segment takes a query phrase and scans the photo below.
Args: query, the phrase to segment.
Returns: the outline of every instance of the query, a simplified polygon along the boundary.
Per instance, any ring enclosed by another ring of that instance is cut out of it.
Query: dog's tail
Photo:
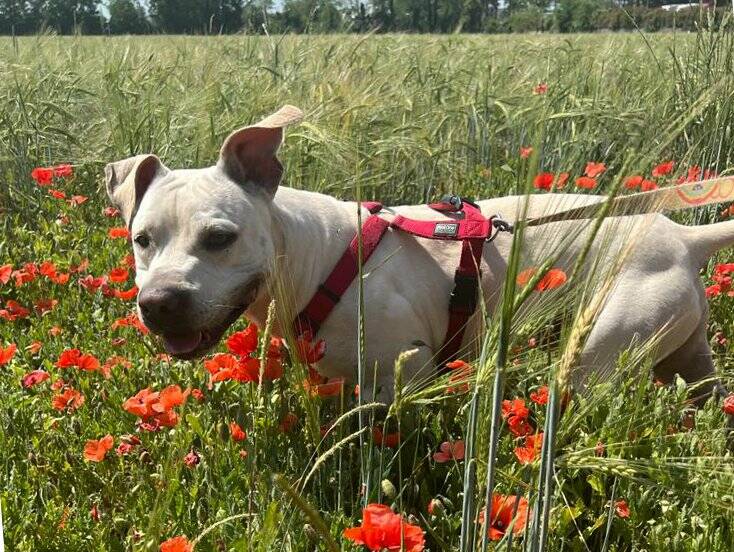
[[[687,240],[692,254],[694,254],[700,261],[702,267],[712,255],[718,251],[725,248],[734,246],[734,220],[717,223],[690,227],[686,227]]]

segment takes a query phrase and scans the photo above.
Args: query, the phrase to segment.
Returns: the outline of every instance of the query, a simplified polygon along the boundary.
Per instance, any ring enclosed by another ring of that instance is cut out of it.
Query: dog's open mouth
[[[214,326],[189,332],[168,333],[164,331],[161,335],[164,347],[168,353],[179,359],[186,360],[197,358],[201,356],[216,345],[230,326],[244,313],[257,296],[263,279],[257,278],[246,286],[245,292],[241,295],[245,298],[244,303],[231,308],[223,320]]]

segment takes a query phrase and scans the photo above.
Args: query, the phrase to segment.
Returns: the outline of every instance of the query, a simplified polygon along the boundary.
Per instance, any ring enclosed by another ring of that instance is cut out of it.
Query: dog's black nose
[[[186,312],[190,304],[190,294],[187,290],[175,287],[147,287],[141,291],[138,297],[138,304],[145,323],[163,329],[179,326],[184,321]]]

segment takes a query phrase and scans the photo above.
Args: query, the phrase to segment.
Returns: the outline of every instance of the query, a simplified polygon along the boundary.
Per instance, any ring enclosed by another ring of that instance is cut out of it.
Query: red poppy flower
[[[491,540],[502,540],[511,525],[513,535],[522,534],[525,529],[528,519],[528,502],[525,498],[512,495],[493,494],[490,516],[490,523],[488,529],[488,535]],[[479,514],[479,522],[484,525],[484,508]],[[517,505],[517,510],[515,513],[516,503]]]
[[[160,546],[160,552],[193,552],[194,546],[185,536],[177,536],[164,541]]]
[[[533,147],[520,147],[520,157],[524,159],[525,159],[531,156],[533,152]]]
[[[674,161],[669,161],[662,163],[653,168],[652,172],[652,176],[656,178],[670,174],[673,170],[675,163]]]
[[[59,273],[54,277],[52,281],[57,284],[61,285],[65,285],[69,281],[70,275],[67,273]]]
[[[523,418],[516,416],[512,416],[507,419],[509,429],[512,434],[517,437],[522,437],[530,434],[534,431],[532,427],[525,418]]]
[[[217,353],[210,359],[204,361],[204,367],[211,375],[211,383],[233,379],[238,366],[238,361],[233,355],[226,353]]]
[[[556,268],[552,268],[541,278],[535,288],[536,291],[543,291],[555,289],[566,283],[567,277],[564,271]]]
[[[595,456],[599,457],[603,457],[605,453],[605,446],[603,442],[602,441],[598,441],[595,446],[594,448],[594,452]]]
[[[463,440],[457,440],[459,441],[452,442],[448,441],[441,444],[438,452],[433,453],[433,459],[439,463],[445,463],[454,460],[459,461],[464,459],[465,453],[465,445]]]
[[[200,455],[196,451],[192,450],[184,457],[183,461],[186,466],[190,468],[194,468],[200,463],[201,459]],[[163,550],[163,548],[160,549]]]
[[[247,437],[246,432],[234,421],[229,424],[230,435],[233,440],[239,442],[245,440]]]
[[[462,360],[456,360],[447,363],[445,366],[451,370],[449,377],[449,384],[446,389],[447,393],[465,393],[469,391],[470,386],[468,381],[472,376],[474,372],[471,365]]]
[[[120,213],[119,209],[109,206],[105,207],[103,211],[103,215],[109,218],[117,217]]]
[[[259,382],[261,377],[260,368],[260,359],[249,357],[242,357],[239,361],[234,379],[241,382]],[[267,358],[262,373],[262,377],[263,381],[273,381],[282,377],[283,373],[281,362],[277,359]]]
[[[630,510],[626,500],[617,500],[615,503],[615,513],[621,518],[628,518],[630,515]]]
[[[73,176],[73,168],[71,164],[62,164],[54,166],[51,170],[53,171],[53,176],[65,178]]]
[[[298,420],[297,415],[291,412],[288,412],[279,423],[279,430],[283,433],[289,433],[294,427]]]
[[[93,293],[100,288],[106,283],[106,278],[103,276],[94,278],[90,273],[84,277],[78,280],[80,285],[86,289],[91,293]]]
[[[136,446],[141,444],[141,440],[137,437],[133,435],[124,435],[120,437],[121,441],[116,450],[116,454],[119,456],[123,456],[129,454],[134,448]]]
[[[568,172],[561,172],[563,173],[559,173],[558,177],[557,177],[555,185],[556,189],[563,189],[565,186],[567,182],[570,175]]]
[[[398,432],[385,434],[380,428],[374,428],[372,433],[375,444],[379,446],[383,446],[389,448],[395,448],[399,445],[401,436]]]
[[[86,202],[88,199],[88,197],[83,195],[72,195],[69,201],[69,204],[73,206],[79,206]]]
[[[17,345],[11,343],[4,347],[0,347],[0,366],[8,364],[15,354],[17,350]]]
[[[62,411],[66,410],[70,412],[75,410],[82,406],[86,398],[79,392],[71,388],[67,388],[60,393],[54,396],[52,400],[52,407],[58,411]]]
[[[149,333],[149,329],[144,325],[135,312],[133,312],[126,316],[126,317],[115,320],[111,325],[111,329],[114,330],[123,327],[133,327],[143,335],[147,335]]]
[[[310,365],[319,362],[324,356],[326,349],[326,345],[324,340],[319,340],[313,343],[313,334],[309,331],[305,331],[302,335],[298,337],[296,344],[298,355],[302,362]]]
[[[57,269],[54,263],[50,261],[44,261],[39,267],[38,272],[42,275],[52,280],[57,274]]]
[[[35,167],[31,172],[31,176],[33,180],[35,180],[38,185],[42,186],[46,186],[51,184],[53,180],[53,169],[45,167]]]
[[[630,176],[625,178],[623,185],[626,189],[634,189],[639,188],[642,183],[644,179],[643,176],[637,175],[633,175],[635,176]]]
[[[139,417],[144,418],[153,416],[155,414],[152,408],[153,404],[158,401],[159,393],[151,391],[151,388],[146,388],[141,390],[132,397],[128,398],[123,404],[123,409],[127,412]]]
[[[56,199],[66,199],[66,194],[62,191],[54,189],[49,189],[48,192],[50,195]]]
[[[600,175],[606,171],[606,165],[603,163],[592,162],[588,162],[586,166],[584,174],[588,177],[594,178]]]
[[[537,404],[544,405],[548,403],[549,390],[547,386],[542,386],[536,390],[530,393],[530,399]]]
[[[511,400],[503,400],[501,407],[502,416],[505,420],[513,416],[523,418],[527,418],[529,414],[529,410],[526,405],[524,399],[516,398]]]
[[[722,407],[723,412],[728,415],[734,416],[734,393],[731,393],[724,399]]]
[[[59,336],[63,333],[63,329],[56,325],[49,329],[49,334],[55,337]]]
[[[79,357],[77,366],[80,370],[87,371],[94,371],[100,369],[100,361],[94,356],[90,354],[84,354]]]
[[[552,188],[555,177],[553,173],[543,172],[535,176],[533,183],[534,188],[544,190],[549,190]]]
[[[255,324],[251,324],[244,330],[231,334],[227,340],[227,347],[230,352],[239,356],[248,356],[257,351],[258,345],[258,328]]]
[[[130,368],[133,364],[124,357],[117,355],[109,357],[101,367],[100,370],[103,374],[105,378],[111,378],[111,372],[113,367],[117,367]]]
[[[361,526],[345,529],[342,536],[356,544],[363,545],[372,551],[379,551],[386,550],[391,551],[420,552],[424,550],[425,542],[422,529],[418,526],[406,523],[400,515],[395,513],[387,506],[379,504],[370,504],[363,510]]]
[[[7,265],[0,266],[0,284],[7,284],[9,281],[13,272],[13,265],[9,264],[5,264]]]
[[[529,268],[522,271],[517,275],[516,279],[516,283],[518,286],[523,287],[528,284],[538,270],[534,268]]]
[[[597,186],[597,182],[595,178],[590,177],[586,176],[581,176],[576,179],[576,186],[583,189],[593,189]]]
[[[540,450],[541,450],[543,437],[543,431],[536,434],[530,434],[525,436],[525,445],[522,447],[518,447],[514,449],[514,454],[522,465],[531,463],[536,459]]]
[[[34,308],[39,315],[43,315],[49,312],[58,304],[58,300],[54,299],[39,299],[34,303]]]
[[[162,390],[160,393],[158,402],[152,405],[153,412],[166,412],[177,406],[183,405],[187,398],[189,393],[188,391],[183,391],[179,385],[170,385]]]
[[[126,239],[130,236],[129,230],[125,227],[114,227],[109,229],[108,236],[113,239]]]
[[[653,181],[645,179],[641,184],[641,190],[644,192],[648,191],[652,191],[658,189],[658,185]]]
[[[128,290],[114,290],[114,297],[125,301],[129,301],[134,299],[137,297],[139,290],[136,285]]]
[[[81,351],[78,349],[66,349],[60,354],[59,358],[55,364],[56,367],[61,368],[75,367],[79,364],[79,360],[81,356]]]
[[[547,83],[538,83],[533,89],[533,94],[537,95],[541,95],[546,94],[548,90],[548,86]]]
[[[14,321],[18,319],[27,318],[30,314],[30,310],[25,308],[14,300],[7,300],[5,309],[0,309],[0,318],[3,318],[9,321]]]
[[[26,351],[30,352],[33,355],[37,354],[41,349],[43,345],[40,341],[33,341],[30,345],[26,347]]]
[[[338,377],[340,378],[331,378],[324,382],[323,383],[313,384],[308,381],[304,382],[306,389],[310,391],[313,397],[317,395],[322,398],[327,398],[341,395],[345,382],[344,378]]]
[[[113,269],[109,272],[107,277],[110,282],[119,283],[127,281],[129,276],[129,272],[126,268],[118,267]]]
[[[20,287],[27,283],[34,281],[36,277],[35,271],[30,271],[25,267],[22,269],[16,270],[12,272],[11,276],[14,278],[16,287]]]
[[[112,435],[107,434],[106,436],[98,440],[88,440],[84,449],[84,458],[89,461],[94,462],[100,462],[104,460],[108,451],[112,449],[114,442]]]

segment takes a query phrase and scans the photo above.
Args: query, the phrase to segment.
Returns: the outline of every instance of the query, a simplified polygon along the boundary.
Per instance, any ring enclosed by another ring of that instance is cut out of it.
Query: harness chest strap
[[[454,278],[455,285],[449,300],[449,320],[443,345],[437,353],[438,366],[441,370],[449,360],[455,359],[461,347],[467,322],[476,309],[479,288],[480,264],[484,242],[492,236],[493,218],[485,218],[477,207],[468,202],[464,203],[457,198],[452,198],[448,201],[430,205],[437,211],[454,213],[462,217],[439,221],[413,220],[397,214],[391,223],[377,215],[382,209],[382,204],[371,202],[361,204],[372,213],[365,221],[362,228],[362,264],[366,263],[376,248],[388,228],[392,227],[423,238],[462,242],[461,257]],[[332,271],[294,322],[296,336],[308,331],[314,336],[358,274],[359,235],[355,235],[348,247]]]

